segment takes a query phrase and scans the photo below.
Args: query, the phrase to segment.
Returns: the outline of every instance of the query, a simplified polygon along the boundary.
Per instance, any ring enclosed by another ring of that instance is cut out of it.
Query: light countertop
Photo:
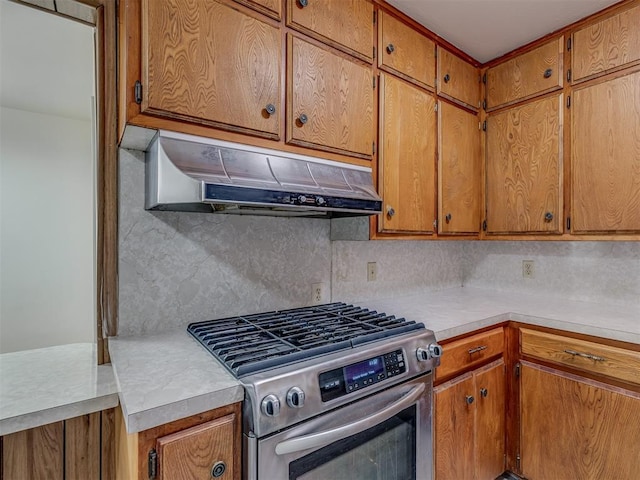
[[[111,365],[97,365],[96,344],[80,343],[2,354],[0,356],[0,436],[62,420],[115,407],[118,403],[117,389]]]

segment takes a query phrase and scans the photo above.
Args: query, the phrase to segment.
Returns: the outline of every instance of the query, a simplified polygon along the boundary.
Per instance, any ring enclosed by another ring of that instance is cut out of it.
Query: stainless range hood
[[[209,212],[233,214],[320,217],[345,217],[377,214],[381,212],[381,199],[375,191],[370,168],[205,138],[160,130],[146,151],[146,210]]]

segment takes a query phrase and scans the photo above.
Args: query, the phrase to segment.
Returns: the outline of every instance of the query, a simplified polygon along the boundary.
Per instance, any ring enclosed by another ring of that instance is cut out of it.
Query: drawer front
[[[509,104],[562,88],[563,84],[563,64],[562,60],[564,43],[563,36],[537,48],[487,70],[487,108],[490,109]]]
[[[435,380],[451,376],[462,370],[481,364],[492,357],[499,355],[504,351],[504,336],[503,327],[495,329],[468,337],[443,345],[443,352],[441,360],[441,365],[436,369],[435,376]]]
[[[640,385],[640,353],[624,349],[558,335],[526,329],[521,329],[521,353],[547,361],[571,367],[580,370],[599,374]]]
[[[420,33],[381,10],[378,35],[378,66],[383,69],[389,71],[424,87],[433,87],[435,82],[435,43]]]

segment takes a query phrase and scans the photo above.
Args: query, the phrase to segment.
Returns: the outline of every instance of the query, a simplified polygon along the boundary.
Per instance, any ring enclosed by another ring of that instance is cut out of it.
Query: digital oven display
[[[344,369],[347,387],[350,385],[366,385],[375,381],[379,375],[384,374],[384,365],[382,357],[375,357],[359,363],[347,366]]]

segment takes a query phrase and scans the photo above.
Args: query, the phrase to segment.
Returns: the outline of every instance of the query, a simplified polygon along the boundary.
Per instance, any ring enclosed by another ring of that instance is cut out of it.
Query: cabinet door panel
[[[235,0],[236,2],[244,4],[251,8],[252,8],[276,19],[280,19],[281,15],[281,0]]]
[[[435,198],[434,194],[435,182],[436,125],[435,100],[433,96],[407,83],[383,73],[380,77],[380,139],[379,168],[380,174],[379,187],[384,204],[384,213],[381,217],[382,230],[412,232],[432,232],[435,212]],[[391,208],[394,214],[389,214]]]
[[[378,66],[382,68],[426,87],[433,87],[435,79],[435,43],[420,33],[381,10],[379,19],[378,36]]]
[[[487,70],[487,107],[490,109],[557,89],[563,87],[563,64],[562,59],[564,48],[564,37],[561,37],[530,51]]]
[[[234,468],[233,449],[234,427],[235,415],[229,415],[173,434],[159,438],[157,442],[159,463],[159,480],[195,478],[211,478],[214,465],[219,462],[224,462],[225,468],[224,478],[235,479]]]
[[[479,72],[477,68],[448,51],[438,47],[438,80],[437,85],[438,93],[451,99],[460,101],[463,104],[476,110],[479,108],[480,89]]]
[[[573,93],[572,134],[572,228],[574,233],[606,231],[640,231],[640,71],[619,78],[577,90]]]
[[[572,46],[573,54],[572,74],[575,81],[603,72],[640,59],[640,5],[632,8],[580,30],[574,34]]]
[[[444,102],[440,101],[438,109],[439,120],[438,124],[439,138],[439,161],[438,165],[439,179],[439,212],[438,219],[439,233],[478,233],[480,224],[480,199],[481,159],[480,134],[477,115],[473,114]]]
[[[373,78],[371,69],[361,64],[309,43],[297,37],[289,36],[288,87],[289,91],[287,139],[290,143],[335,151],[365,158],[371,158],[373,146]]]
[[[478,397],[474,393],[474,380],[471,374],[466,374],[451,382],[446,383],[434,389],[434,426],[435,478],[439,480],[447,480],[474,479],[474,419],[476,408],[475,403],[467,403],[467,396]]]
[[[561,206],[562,144],[561,140],[563,95],[559,94],[509,109],[487,117],[487,231],[491,233],[516,233],[535,232],[560,233],[563,212]],[[551,214],[551,219],[546,218],[547,214]]]
[[[531,480],[566,478],[569,471],[571,477],[586,480],[636,478],[640,467],[638,448],[640,444],[640,429],[637,422],[640,417],[640,398],[635,394],[594,382],[581,381],[578,377],[524,362],[521,369],[521,455],[522,475]]]
[[[142,111],[155,114],[277,139],[279,131],[280,91],[280,65],[281,45],[279,29],[214,0],[143,0],[143,96]],[[265,107],[270,104],[276,108],[276,114],[268,115]]]
[[[373,60],[373,4],[366,0],[342,0],[338,1],[310,0],[304,8],[298,0],[288,0],[288,14],[287,24],[309,35],[346,51],[368,61]]]
[[[476,431],[475,443],[476,449],[476,478],[480,480],[488,479],[494,479],[505,471],[505,393],[505,367],[502,358],[498,363],[476,374],[475,393],[477,400]]]

